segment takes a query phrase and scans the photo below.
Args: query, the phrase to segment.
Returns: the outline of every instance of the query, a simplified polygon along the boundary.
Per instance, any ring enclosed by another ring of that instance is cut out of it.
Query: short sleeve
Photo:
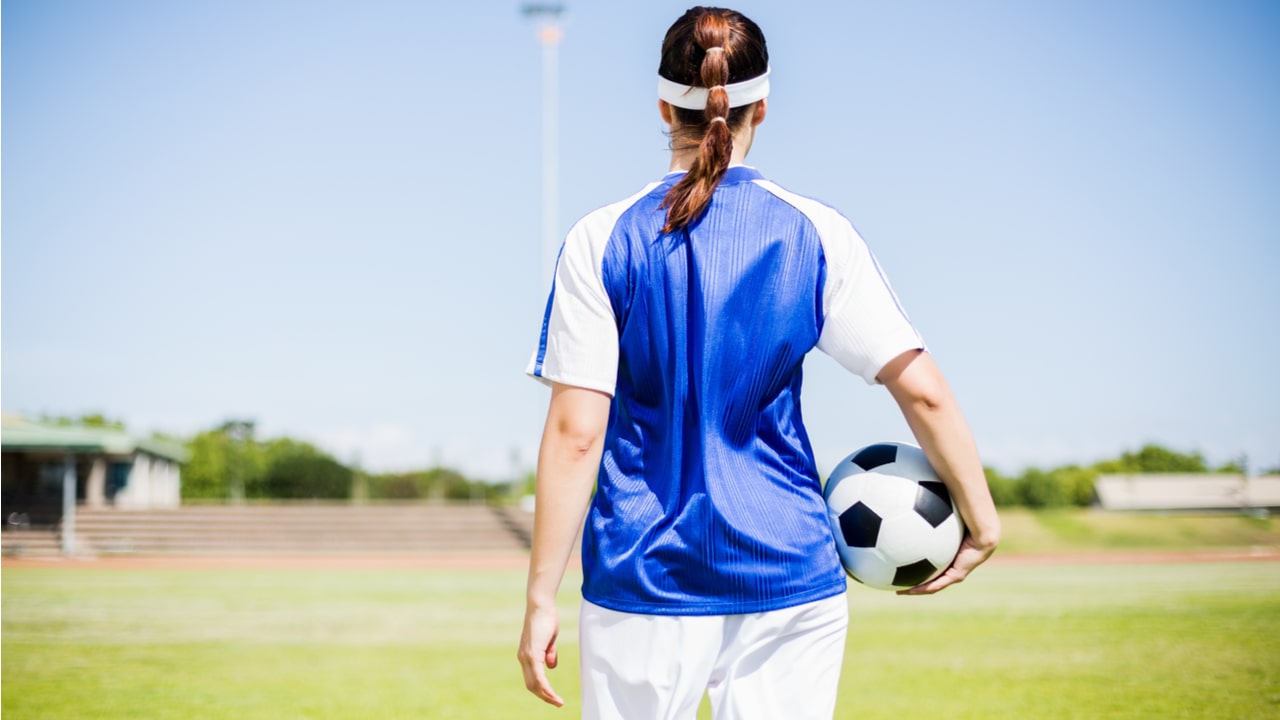
[[[610,230],[589,216],[576,225],[567,237],[557,262],[553,283],[544,316],[539,344],[526,369],[527,374],[547,384],[554,382],[597,390],[613,395],[616,383],[618,356],[618,330],[611,303],[603,283],[602,270],[603,251]]]
[[[891,287],[867,245],[848,221],[841,218],[839,222],[823,223],[828,226],[820,229],[827,268],[822,300],[824,319],[817,346],[843,366],[861,377],[869,384],[874,384],[881,369],[898,355],[913,349],[926,349],[923,340],[908,318]]]

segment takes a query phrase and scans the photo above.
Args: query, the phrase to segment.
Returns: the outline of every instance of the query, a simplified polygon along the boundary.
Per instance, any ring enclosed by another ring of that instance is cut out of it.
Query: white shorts
[[[617,612],[583,601],[580,618],[581,667],[584,720],[692,720],[706,691],[716,720],[829,719],[833,716],[848,624],[848,603],[844,593],[827,599],[781,610],[745,615],[697,616],[663,616]]]

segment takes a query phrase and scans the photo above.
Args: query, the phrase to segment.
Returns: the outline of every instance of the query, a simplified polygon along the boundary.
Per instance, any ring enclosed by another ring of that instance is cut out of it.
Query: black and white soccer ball
[[[955,558],[964,534],[964,526],[949,493],[919,447],[900,443],[879,443],[862,448],[841,461],[831,473],[824,491],[837,548],[845,569],[855,580],[876,589],[899,590],[914,587],[939,575]]]

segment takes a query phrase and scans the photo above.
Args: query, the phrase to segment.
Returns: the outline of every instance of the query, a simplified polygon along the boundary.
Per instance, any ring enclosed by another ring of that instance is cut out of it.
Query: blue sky
[[[444,463],[496,480],[532,465],[548,393],[521,373],[536,338],[543,301],[540,242],[540,49],[516,2],[43,2],[3,3],[1,400],[6,414],[103,412],[141,431],[194,432],[233,417],[256,418],[262,434],[303,437],[376,471]],[[1153,441],[1223,462],[1247,455],[1256,467],[1280,466],[1280,6],[1269,2],[833,2],[739,3],[766,31],[774,70],[770,112],[748,160],[776,182],[839,207],[864,234],[957,392],[987,463],[1004,470],[1098,460]],[[656,109],[655,76],[660,38],[686,3],[570,3],[560,54],[560,230],[599,205],[624,197],[665,172],[668,150]],[[817,353],[806,364],[805,412],[821,466],[828,467],[858,446],[908,435],[889,398]]]

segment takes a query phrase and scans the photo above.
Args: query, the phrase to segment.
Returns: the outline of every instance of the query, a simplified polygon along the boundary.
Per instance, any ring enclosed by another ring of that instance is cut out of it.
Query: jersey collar
[[[743,183],[763,179],[763,175],[754,167],[745,165],[731,165],[726,171],[720,183],[722,185]],[[663,179],[664,183],[677,181],[680,176],[687,173],[683,170],[669,172]]]

